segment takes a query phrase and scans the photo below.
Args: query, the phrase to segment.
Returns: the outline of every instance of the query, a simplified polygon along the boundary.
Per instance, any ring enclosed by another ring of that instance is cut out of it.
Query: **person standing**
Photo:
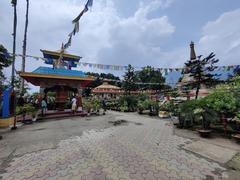
[[[107,107],[106,103],[106,99],[104,97],[102,101],[103,115],[107,114],[106,113]]]
[[[22,115],[22,121],[25,121],[26,113],[26,111],[24,107],[25,101],[23,95],[24,94],[21,94],[17,102],[17,104],[20,110],[20,112]]]
[[[25,101],[23,97],[23,94],[21,94],[18,100],[17,105],[21,107],[23,107],[25,103]]]
[[[76,97],[77,101],[77,112],[82,112],[82,99],[80,95],[78,93]]]
[[[44,116],[45,116],[47,108],[47,103],[46,98],[43,98],[41,102],[42,118]]]
[[[73,96],[71,103],[72,101],[72,113],[75,114],[77,106],[77,100],[75,96]]]

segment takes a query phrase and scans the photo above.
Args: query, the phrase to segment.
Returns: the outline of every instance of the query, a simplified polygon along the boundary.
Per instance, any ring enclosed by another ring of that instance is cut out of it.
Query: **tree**
[[[96,87],[102,84],[102,82],[104,79],[109,80],[109,84],[119,86],[121,86],[120,79],[118,76],[114,76],[113,74],[109,73],[108,74],[102,73],[101,74],[97,73],[88,72],[85,74],[92,76],[96,78],[89,86],[94,88],[95,87]]]
[[[133,67],[129,64],[128,67],[127,71],[124,76],[124,80],[122,86],[122,87],[125,92],[125,93],[130,95],[130,92],[136,90],[137,88],[136,84],[135,84],[137,77],[136,79],[136,74]]]
[[[192,88],[196,88],[196,94],[195,99],[199,98],[198,97],[199,91],[201,87],[202,84],[207,86],[212,85],[212,84],[217,82],[217,80],[215,77],[218,75],[212,73],[217,67],[213,65],[219,61],[218,59],[215,59],[215,55],[216,54],[212,53],[210,55],[203,59],[202,60],[202,56],[198,56],[196,59],[188,61],[189,62],[185,63],[186,69],[186,73],[189,73],[190,77],[193,77],[193,81],[186,84],[188,85],[185,86],[189,86]]]
[[[24,84],[24,87],[22,91],[21,88],[21,78],[17,75],[16,77],[15,75],[14,82],[14,86],[16,94],[19,94],[17,95],[22,94],[23,94],[23,95],[27,93],[30,89],[27,83]]]
[[[27,83],[24,84],[24,87],[22,92],[21,89],[21,79],[17,74],[14,79],[14,84],[13,82],[14,85],[14,89],[17,95],[18,94],[23,94],[23,95],[27,93],[28,93],[28,92],[30,89]],[[8,82],[8,86],[12,86],[11,85],[12,82]]]
[[[233,91],[227,92],[225,88],[220,86],[216,89],[209,95],[206,98],[205,96],[206,101],[205,106],[210,107],[208,108],[212,109],[221,115],[221,120],[223,121],[224,125],[224,131],[226,135],[227,129],[227,124],[228,124],[226,116],[231,116],[236,112],[238,104],[237,99],[234,94]]]
[[[3,73],[3,69],[10,66],[12,62],[12,58],[11,57],[8,53],[7,49],[2,45],[0,43],[0,90],[3,89],[3,82],[4,82],[6,78]]]
[[[137,74],[138,81],[141,83],[140,86],[142,89],[148,89],[155,90],[160,91],[158,90],[164,89],[164,85],[165,79],[160,71],[161,70],[156,70],[152,67],[151,66],[147,66],[147,67],[142,68],[142,70],[137,72],[136,74]]]
[[[240,75],[240,67],[236,67],[238,68],[234,69],[233,74],[236,75]]]
[[[23,49],[22,64],[22,72],[25,72],[25,65],[26,55],[27,39],[27,34],[28,24],[28,20],[29,4],[29,0],[26,0],[26,14],[25,25],[24,36],[23,45]],[[22,77],[21,82],[21,87],[20,89],[21,93],[24,93],[24,80]]]

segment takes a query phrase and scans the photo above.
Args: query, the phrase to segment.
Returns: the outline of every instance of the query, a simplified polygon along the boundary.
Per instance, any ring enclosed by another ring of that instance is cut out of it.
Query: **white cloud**
[[[86,61],[90,61],[112,63],[117,60],[124,64],[133,63],[128,59],[137,59],[141,57],[146,60],[151,61],[157,58],[153,56],[161,51],[160,45],[164,42],[164,38],[168,37],[174,32],[175,28],[169,21],[167,16],[151,19],[148,18],[149,13],[156,11],[160,8],[167,8],[173,0],[156,0],[146,3],[140,3],[139,8],[134,12],[132,16],[125,18],[121,17],[117,11],[113,0],[100,0],[94,1],[94,5],[91,11],[84,15],[80,22],[80,32],[74,37],[72,46],[69,51],[84,57]],[[46,49],[55,50],[59,49],[62,42],[67,40],[67,34],[73,29],[71,21],[80,11],[83,7],[83,2],[72,0],[42,0],[40,1],[34,0],[30,2],[30,11],[28,37],[28,54],[41,55],[39,49]],[[11,44],[12,38],[10,34],[12,31],[12,8],[9,2],[1,2],[2,12],[4,12],[4,16],[1,20],[3,25],[0,29],[7,36],[0,37],[0,41],[11,51]],[[18,1],[18,18],[17,51],[21,52],[22,41],[25,16],[25,1]],[[122,53],[121,49],[129,49],[129,57],[124,61],[117,55]],[[32,70],[40,64],[34,64],[27,67],[27,70]],[[114,55],[115,59],[104,59],[110,55]],[[116,56],[111,52],[117,52]]]
[[[73,39],[72,45],[68,50],[70,53],[77,54],[84,57],[83,61],[125,65],[130,63],[141,66],[145,64],[164,64],[164,61],[161,62],[161,57],[164,57],[164,52],[161,51],[161,47],[169,36],[175,31],[175,27],[170,23],[167,16],[152,18],[148,17],[150,13],[155,12],[162,8],[167,8],[173,0],[147,0],[139,4],[137,10],[128,17],[122,17],[115,6],[114,0],[99,0],[94,2],[94,5],[91,11],[87,12],[82,18],[80,22],[80,31]],[[74,17],[82,10],[84,1],[68,0],[33,0],[30,1],[29,18],[27,53],[33,55],[42,56],[39,50],[42,49],[56,50],[60,48],[62,42],[66,41],[68,33],[72,30],[73,26],[71,22]],[[4,14],[0,19],[1,26],[0,27],[0,42],[11,51],[12,47],[12,29],[13,9],[9,1],[0,1],[0,12]],[[25,19],[25,15],[26,1],[18,1],[17,11],[18,10],[17,48],[18,53],[22,53],[22,42]],[[29,59],[27,63],[26,71],[31,71],[44,64],[40,61]],[[20,70],[21,59],[18,58],[16,64],[17,69]],[[5,72],[8,76],[10,71],[6,70]]]
[[[208,22],[203,28],[203,35],[200,40],[199,43],[200,48],[202,52],[208,53],[212,51],[216,53],[217,56],[220,60],[220,64],[228,65],[231,64],[239,64],[240,50],[240,9],[238,9],[233,11],[227,12],[223,14],[217,19],[214,21]]]
[[[148,63],[155,65],[160,62],[161,56],[161,46],[168,37],[175,31],[175,27],[170,23],[167,16],[164,16],[156,18],[148,18],[148,15],[152,12],[157,10],[164,5],[163,1],[153,1],[147,5],[140,5],[139,9],[134,13],[134,15],[127,18],[120,18],[113,24],[109,30],[110,36],[110,41],[111,46],[104,48],[99,51],[98,57],[100,61],[105,63],[110,62],[117,64],[125,64],[144,65]]]

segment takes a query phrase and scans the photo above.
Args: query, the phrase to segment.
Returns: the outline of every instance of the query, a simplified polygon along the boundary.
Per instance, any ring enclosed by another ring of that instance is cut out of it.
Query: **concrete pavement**
[[[194,142],[192,140],[174,135],[173,131],[173,127],[170,122],[146,116],[142,116],[132,113],[109,112],[106,116],[93,117],[87,118],[78,118],[34,124],[30,126],[26,126],[13,133],[6,134],[4,138],[0,143],[1,147],[0,152],[6,152],[2,157],[2,162],[0,175],[4,179],[84,179],[88,180],[95,179],[148,179],[184,179],[228,179],[227,169],[221,164],[215,161],[200,155],[187,151],[181,148]],[[124,120],[128,123],[123,123],[117,126],[113,126],[108,122],[117,120]],[[9,149],[8,154],[4,149]],[[5,148],[1,146],[5,144]]]

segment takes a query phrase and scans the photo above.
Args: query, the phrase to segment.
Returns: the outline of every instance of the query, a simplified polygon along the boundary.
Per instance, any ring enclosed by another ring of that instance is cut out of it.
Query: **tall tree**
[[[202,56],[199,56],[195,59],[193,59],[185,63],[185,67],[186,71],[185,73],[188,73],[191,78],[192,76],[193,80],[192,81],[187,83],[186,86],[191,86],[191,88],[196,88],[196,92],[195,99],[199,98],[198,97],[199,91],[201,87],[201,85],[205,85],[207,86],[211,85],[217,81],[216,77],[217,75],[218,74],[213,74],[213,72],[217,67],[213,65],[219,61],[218,59],[215,59],[215,55],[216,54],[212,53],[210,55],[205,58],[202,59]]]
[[[137,72],[136,72],[138,80],[141,84],[138,86],[142,89],[148,89],[160,91],[160,90],[164,89],[164,85],[165,79],[160,71],[161,70],[157,70],[150,66],[149,66],[142,68],[142,70]],[[145,83],[147,84],[144,84]]]
[[[28,19],[29,15],[28,17],[29,9],[29,0],[26,0],[26,13],[25,26],[24,35],[23,46],[23,50],[22,55],[23,53],[22,60],[22,72],[25,72],[25,67],[26,55],[27,41],[27,37],[28,23]],[[20,92],[23,93],[24,93],[24,80],[25,79],[21,78],[21,85]]]
[[[237,68],[234,69],[233,72],[234,75],[232,76],[235,76],[240,75],[240,66],[238,64]]]
[[[136,82],[136,74],[133,67],[129,64],[128,67],[127,71],[124,76],[124,80],[122,86],[123,90],[124,88],[125,93],[130,95],[130,92],[137,89],[137,85],[135,84]]]
[[[3,82],[4,82],[6,78],[3,73],[3,69],[10,66],[12,62],[11,56],[9,54],[7,50],[4,46],[0,44],[0,90],[4,89],[3,88]]]
[[[23,87],[24,87],[22,91],[21,87],[22,88],[21,84],[22,86],[21,82],[22,83],[21,79],[23,79],[18,75],[16,75],[14,81],[14,87],[16,95],[18,95],[23,94],[23,95],[27,93],[28,93],[28,92],[30,89],[27,83],[25,83]]]

